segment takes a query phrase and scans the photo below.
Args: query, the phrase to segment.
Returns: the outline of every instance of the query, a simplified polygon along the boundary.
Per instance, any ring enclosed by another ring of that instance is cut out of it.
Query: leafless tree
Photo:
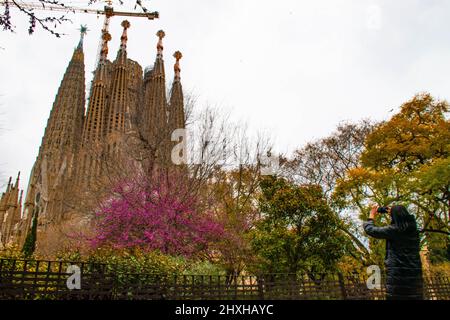
[[[302,148],[296,150],[293,159],[284,159],[282,167],[284,175],[293,181],[299,184],[315,184],[321,186],[330,205],[334,207],[332,195],[338,180],[343,179],[345,174],[349,169],[356,168],[359,164],[361,154],[364,148],[365,139],[374,127],[374,123],[368,120],[363,120],[358,123],[345,122],[340,124],[335,132],[329,136],[307,144]],[[368,253],[367,249],[358,237],[359,229],[354,220],[350,217],[345,217],[340,214],[339,218],[347,223],[342,224],[342,231],[350,237],[355,246],[364,256],[368,257]]]
[[[91,216],[96,207],[112,196],[126,196],[110,191],[121,181],[130,181],[134,184],[144,183],[138,188],[152,188],[155,183],[160,183],[161,175],[173,180],[174,171],[181,187],[178,191],[177,184],[170,184],[179,197],[198,197],[201,207],[199,211],[203,210],[214,213],[228,232],[237,236],[224,238],[222,242],[217,244],[215,254],[207,252],[205,257],[212,260],[217,259],[218,254],[230,277],[240,273],[251,257],[251,249],[248,242],[244,241],[245,234],[250,230],[252,223],[258,216],[256,201],[257,197],[262,164],[260,158],[271,149],[270,138],[261,134],[255,134],[253,138],[244,124],[231,122],[229,114],[220,109],[209,106],[198,110],[197,99],[187,96],[185,100],[189,105],[186,118],[187,127],[190,132],[187,139],[187,163],[175,166],[168,157],[157,160],[156,154],[164,149],[163,139],[153,143],[141,133],[133,132],[125,145],[127,150],[114,158],[104,156],[101,150],[92,149],[88,153],[97,155],[101,160],[106,173],[99,176],[98,181],[93,182],[90,187],[78,194],[78,199],[74,198],[74,203],[83,216]]]

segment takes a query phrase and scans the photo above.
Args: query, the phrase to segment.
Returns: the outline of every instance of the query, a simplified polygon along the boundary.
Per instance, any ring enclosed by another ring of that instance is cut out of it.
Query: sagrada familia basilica
[[[138,63],[127,57],[127,31],[131,24],[123,20],[120,47],[114,61],[108,61],[108,43],[112,36],[107,32],[103,32],[100,57],[92,81],[86,111],[85,86],[85,69],[83,44],[86,28],[82,27],[80,40],[74,51],[62,80],[51,110],[36,160],[32,169],[26,194],[24,198],[20,189],[20,172],[15,182],[10,178],[8,185],[0,200],[0,249],[10,245],[22,246],[34,223],[39,233],[43,234],[52,227],[70,219],[74,216],[83,219],[82,207],[84,195],[100,188],[101,183],[112,174],[106,163],[122,163],[131,153],[129,145],[138,146],[133,152],[140,154],[151,149],[157,162],[161,163],[167,160],[171,144],[170,133],[177,129],[185,127],[185,114],[179,62],[182,56],[179,51],[175,52],[174,79],[167,98],[163,48],[164,31],[160,30],[157,34],[158,39],[155,63],[144,70]]]

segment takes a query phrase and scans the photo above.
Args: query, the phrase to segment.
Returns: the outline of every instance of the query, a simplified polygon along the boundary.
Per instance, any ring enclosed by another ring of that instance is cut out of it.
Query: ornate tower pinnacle
[[[174,67],[175,77],[175,81],[179,81],[180,79],[180,75],[181,69],[179,63],[179,62],[182,57],[182,53],[180,51],[176,51],[173,56],[175,57],[176,61]]]
[[[80,38],[77,48],[80,49],[83,47],[84,38],[88,30],[87,26],[85,25],[81,25],[79,30],[80,32]]]
[[[156,34],[158,36],[159,40],[157,44],[157,55],[158,57],[162,57],[164,46],[163,48],[163,44],[162,40],[165,36],[165,32],[163,30],[159,30]]]
[[[107,61],[107,57],[109,49],[108,48],[108,42],[112,39],[111,35],[107,32],[103,32],[102,37],[102,47],[100,53],[99,66],[97,70],[93,81],[94,83],[100,81],[104,80],[106,76],[106,70],[105,66]]]
[[[121,26],[123,27],[123,31],[120,39],[121,39],[120,47],[118,52],[117,55],[116,61],[120,64],[124,65],[126,62],[127,57],[126,50],[128,37],[127,36],[127,30],[130,26],[130,25],[129,21],[125,20],[121,22]]]
[[[127,30],[130,26],[130,22],[126,20],[122,21],[121,25],[123,28],[123,32],[121,38],[121,42],[120,49],[125,51],[127,42],[128,39],[127,34]]]
[[[108,32],[104,32],[102,36],[103,44],[102,42],[102,47],[100,55],[100,63],[105,62],[107,58],[108,52],[108,43],[112,38],[111,36]]]

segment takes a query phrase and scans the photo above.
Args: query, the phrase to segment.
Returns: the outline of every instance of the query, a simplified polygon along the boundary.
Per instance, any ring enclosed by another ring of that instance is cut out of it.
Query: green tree
[[[259,170],[259,166],[246,166],[240,165],[238,169],[226,171],[227,170],[217,170],[214,174],[214,178],[208,187],[209,191],[212,195],[211,209],[215,212],[224,229],[224,233],[221,240],[216,244],[216,248],[220,255],[220,263],[224,268],[228,276],[238,275],[245,269],[246,265],[251,264],[253,257],[252,249],[249,243],[248,235],[252,227],[257,215],[257,209],[255,204],[259,190],[258,191],[260,177]]]
[[[261,181],[261,196],[259,200],[259,205],[262,215],[261,220],[257,223],[252,235],[252,247],[260,257],[259,272],[274,273],[289,273],[306,272],[312,279],[320,273],[335,271],[338,261],[347,253],[354,250],[352,244],[342,231],[340,227],[341,222],[329,207],[325,198],[321,187],[316,185],[296,185],[283,178],[267,177]]]

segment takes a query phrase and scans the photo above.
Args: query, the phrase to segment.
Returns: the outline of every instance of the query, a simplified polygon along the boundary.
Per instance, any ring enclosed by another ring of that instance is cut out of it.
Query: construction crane
[[[67,6],[63,4],[58,5],[50,4],[44,4],[41,2],[33,2],[13,1],[15,2],[8,1],[9,6],[12,8],[16,7],[19,8],[46,11],[58,11],[71,12],[76,13],[76,12],[89,14],[104,15],[105,17],[99,43],[95,66],[98,67],[102,42],[102,34],[108,32],[109,26],[110,18],[114,16],[137,17],[144,17],[150,20],[159,18],[159,12],[147,12],[146,13],[147,9],[143,8],[144,12],[140,13],[132,12],[115,11],[112,5],[112,1],[108,0],[105,5],[103,9],[83,8],[72,6]],[[7,1],[0,0],[0,5],[5,5]]]
[[[37,10],[48,11],[52,11],[77,12],[84,13],[101,15],[105,15],[105,18],[108,19],[113,16],[145,17],[151,20],[159,18],[159,14],[157,11],[153,12],[148,12],[144,9],[145,12],[139,13],[131,12],[115,11],[112,5],[112,1],[106,1],[107,5],[104,6],[104,9],[82,8],[72,6],[68,6],[63,4],[58,5],[52,4],[45,4],[41,2],[36,2],[10,1],[0,0],[0,5],[4,6],[8,1],[8,5],[12,8],[16,7],[19,8]]]
[[[151,20],[159,17],[159,12],[144,12],[140,13],[130,12],[114,11],[112,5],[112,1],[106,1],[107,3],[103,10],[99,9],[87,8],[81,8],[73,6],[69,6],[62,4],[58,5],[52,4],[48,4],[40,2],[30,2],[16,1],[14,2],[8,1],[8,4],[12,7],[20,7],[26,9],[40,10],[47,11],[55,11],[74,12],[87,13],[100,15],[106,15],[107,17],[116,16],[142,17],[146,17]],[[7,1],[3,0],[0,0],[0,5],[5,5]]]

